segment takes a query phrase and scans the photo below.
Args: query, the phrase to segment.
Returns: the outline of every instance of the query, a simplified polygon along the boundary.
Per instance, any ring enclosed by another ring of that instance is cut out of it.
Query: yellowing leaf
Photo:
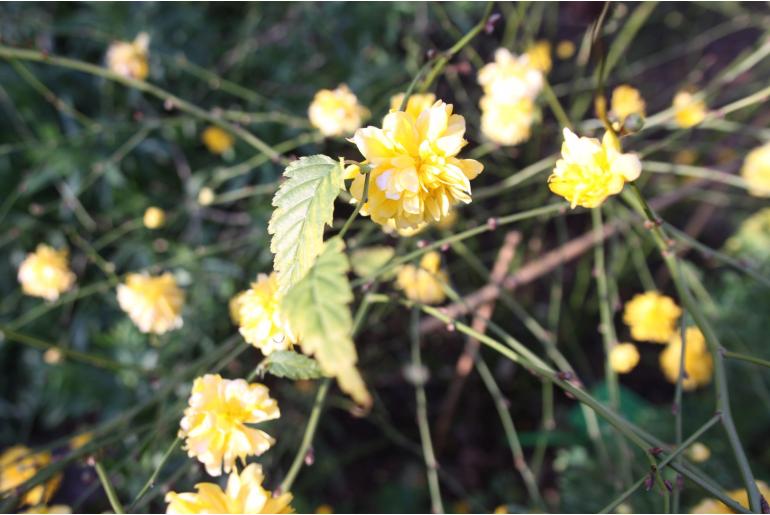
[[[275,194],[272,203],[275,208],[268,226],[268,232],[272,235],[271,250],[275,255],[274,268],[278,277],[279,293],[283,294],[293,285],[302,279],[312,266],[323,246],[323,234],[325,224],[332,225],[334,202],[343,185],[340,164],[323,154],[302,158],[289,164],[283,174],[286,179]]]
[[[355,250],[351,255],[352,268],[355,274],[360,277],[369,277],[379,270],[393,257],[394,253],[393,247],[383,246],[373,246]],[[389,278],[383,277],[383,281]]]
[[[293,285],[283,299],[281,307],[298,339],[303,352],[316,358],[324,374],[336,377],[340,388],[362,406],[369,407],[373,401],[356,366],[357,354],[351,335],[353,322],[348,304],[354,299],[347,277],[349,266],[342,240],[335,238],[326,243],[321,254],[302,280]]]

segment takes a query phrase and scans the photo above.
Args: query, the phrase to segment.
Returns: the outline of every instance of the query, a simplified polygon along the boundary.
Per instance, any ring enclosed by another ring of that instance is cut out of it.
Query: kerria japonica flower
[[[255,463],[247,466],[239,473],[235,471],[229,475],[225,491],[216,483],[199,483],[195,485],[196,492],[188,492],[182,493],[170,492],[166,495],[165,499],[168,504],[166,514],[282,514],[295,512],[290,504],[292,500],[292,493],[283,493],[276,495],[265,489],[262,485],[264,478],[261,466]]]
[[[636,295],[624,306],[623,320],[629,327],[633,338],[638,341],[644,341],[660,343],[667,343],[677,330],[677,321],[682,314],[682,310],[673,299],[656,291],[650,291]]]
[[[734,510],[715,498],[706,498],[699,503],[692,509],[690,513],[699,514],[727,514],[736,513]],[[726,492],[727,496],[729,497],[748,510],[749,510],[749,500],[747,491],[744,489],[737,489]],[[760,493],[766,500],[770,499],[770,487],[763,481],[757,481],[756,485]]]
[[[195,379],[189,401],[180,424],[179,437],[185,439],[185,448],[189,456],[198,459],[205,467],[208,475],[219,476],[222,472],[229,473],[234,469],[237,458],[244,463],[247,457],[261,455],[273,445],[274,439],[264,431],[248,426],[279,418],[280,414],[277,402],[269,396],[268,387],[258,383],[248,383],[242,379],[231,380],[223,379],[219,374],[207,374]]]
[[[765,144],[752,150],[747,156],[741,170],[741,174],[748,186],[748,190],[751,195],[761,197],[770,197],[770,142]]]
[[[689,128],[698,124],[704,120],[707,114],[707,108],[705,102],[696,98],[692,93],[685,91],[680,91],[675,96],[673,100],[673,105],[675,120],[678,125],[683,128]]]
[[[637,115],[644,119],[646,104],[639,91],[626,83],[618,86],[613,90],[611,98],[611,108],[612,112],[617,118],[621,125],[625,122],[626,118],[632,115]]]
[[[713,375],[713,358],[708,348],[702,332],[697,327],[688,327],[685,332],[686,342],[684,356],[684,367],[685,373],[682,384],[683,390],[692,390],[710,383]],[[660,367],[669,383],[676,383],[679,376],[682,351],[682,341],[680,332],[676,332],[669,343],[659,357]]]
[[[448,277],[445,271],[441,269],[441,257],[438,252],[432,251],[425,254],[421,259],[419,267],[411,264],[403,265],[397,273],[396,286],[403,291],[405,296],[411,300],[425,304],[441,304],[445,299],[446,295],[443,285],[448,282]]]
[[[215,126],[210,126],[204,130],[201,136],[201,140],[208,150],[212,153],[218,155],[224,154],[232,148],[235,141],[233,137],[230,133],[219,127]]]
[[[42,469],[50,465],[52,461],[51,453],[46,451],[35,452],[23,445],[15,445],[5,450],[0,456],[0,492],[10,491],[32,478]],[[30,505],[34,506],[45,504],[51,499],[61,483],[62,473],[57,473],[44,482],[37,485],[26,491],[20,499],[22,505]]]
[[[369,111],[364,107],[360,105],[356,96],[346,85],[342,84],[333,90],[323,89],[316,93],[308,111],[308,116],[312,125],[318,129],[325,136],[343,136],[351,134],[362,125],[364,119],[369,116]]]
[[[184,291],[177,286],[174,276],[167,272],[159,276],[152,276],[142,273],[127,274],[125,282],[117,286],[117,297],[120,307],[143,333],[163,334],[182,326],[183,322],[181,314],[185,299]]]
[[[373,221],[384,226],[392,223],[397,230],[422,228],[425,224],[442,220],[456,203],[471,203],[471,181],[483,171],[483,165],[472,159],[461,159],[456,156],[468,142],[464,139],[465,120],[461,115],[453,114],[453,106],[439,100],[416,117],[408,112],[394,111],[384,117],[382,128],[372,126],[357,130],[351,141],[358,147],[370,169],[370,182],[367,202],[362,206],[361,213],[370,216]],[[346,178],[353,180],[350,190],[356,202],[362,202],[366,177],[357,166],[349,166],[346,171]]]
[[[608,196],[620,193],[626,183],[636,180],[641,172],[641,162],[634,153],[622,153],[618,138],[610,132],[606,132],[601,142],[597,138],[579,137],[567,128],[563,128],[564,140],[561,152],[563,157],[558,160],[548,182],[549,187],[552,192],[563,197],[570,202],[572,208],[578,206],[593,208],[602,204]]]
[[[108,67],[114,72],[124,77],[141,80],[146,79],[149,73],[148,53],[150,38],[147,33],[141,32],[132,42],[120,41],[112,43],[108,49],[106,59]]]
[[[436,99],[434,93],[425,93],[423,94],[412,94],[409,98],[406,106],[404,110],[416,119],[423,111],[430,108],[434,104]],[[399,94],[392,96],[390,100],[390,110],[391,112],[399,110],[404,98],[405,93],[399,93]]]
[[[640,359],[640,355],[635,345],[631,343],[620,343],[612,347],[609,354],[609,362],[612,369],[619,374],[625,374],[631,372],[637,365]]]
[[[279,350],[289,350],[297,340],[280,309],[281,299],[278,295],[278,282],[276,273],[269,274],[259,274],[256,282],[252,283],[250,289],[239,295],[233,299],[234,304],[233,309],[237,309],[237,314],[230,312],[239,326],[241,334],[248,343],[260,349],[264,356]]]
[[[56,301],[60,295],[70,289],[76,281],[76,275],[70,270],[68,262],[68,253],[66,249],[57,250],[45,244],[39,244],[34,252],[29,254],[20,265],[17,277],[22,287],[22,291],[27,295],[44,298],[49,301]]]

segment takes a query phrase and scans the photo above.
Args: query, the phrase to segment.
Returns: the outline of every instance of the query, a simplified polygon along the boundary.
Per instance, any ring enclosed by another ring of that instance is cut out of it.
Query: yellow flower
[[[60,349],[53,347],[46,350],[43,354],[43,361],[47,364],[51,365],[55,365],[61,362],[63,358],[63,354]]]
[[[562,146],[562,158],[558,160],[548,182],[550,190],[568,200],[573,208],[579,206],[590,208],[599,206],[608,196],[620,193],[626,183],[635,180],[641,173],[641,162],[635,154],[621,152],[620,144],[616,137],[609,132],[605,133],[602,143],[596,138],[579,137],[567,128],[563,128],[564,142]]]
[[[697,463],[701,463],[706,461],[711,457],[711,452],[709,448],[704,444],[700,442],[695,442],[687,451],[688,458]]]
[[[526,97],[514,102],[497,102],[495,96],[483,96],[480,101],[480,105],[482,113],[481,120],[481,131],[490,141],[502,145],[516,145],[529,139],[531,126],[534,119],[535,106],[532,100]]]
[[[223,154],[231,149],[234,143],[234,139],[231,134],[217,126],[209,126],[203,132],[201,138],[204,144],[211,153],[219,155]]]
[[[71,508],[66,505],[53,505],[49,506],[42,504],[31,507],[21,513],[28,514],[71,514],[72,512]]]
[[[262,486],[264,477],[261,466],[257,464],[249,464],[239,475],[236,470],[229,476],[225,492],[217,483],[199,483],[195,485],[196,493],[190,492],[182,493],[170,492],[166,495],[165,499],[168,504],[166,514],[194,514],[209,513],[232,514],[274,514],[293,513],[294,509],[290,505],[293,497],[289,492],[276,496]]]
[[[763,145],[754,149],[748,154],[742,167],[741,174],[748,186],[749,194],[760,197],[770,197],[770,142]]]
[[[611,98],[611,108],[614,113],[622,124],[629,115],[635,114],[641,117],[645,117],[645,102],[638,90],[626,84],[622,84],[614,89]]]
[[[363,119],[369,116],[368,110],[359,104],[356,96],[350,91],[346,85],[342,84],[334,90],[323,89],[317,92],[309,108],[308,114],[311,124],[318,129],[325,136],[341,136],[351,134],[362,125]]]
[[[93,432],[84,432],[74,437],[69,440],[69,445],[72,450],[76,450],[86,445],[92,441],[93,437]]]
[[[693,508],[690,513],[709,513],[724,514],[737,513],[722,502],[712,498],[706,498]],[[748,510],[749,506],[748,495],[745,489],[738,489],[727,492],[728,496]],[[770,498],[770,488],[764,481],[757,481],[756,484],[761,494],[766,500]]]
[[[43,468],[51,464],[51,455],[48,451],[35,453],[24,445],[16,445],[5,450],[0,456],[0,492],[14,489],[33,477]],[[43,483],[28,490],[21,498],[21,504],[37,505],[47,503],[56,491],[61,483],[62,475],[58,473]]]
[[[638,364],[640,356],[636,346],[631,343],[621,343],[614,346],[611,350],[609,356],[610,365],[614,371],[620,374],[625,374],[631,372]]]
[[[410,95],[405,111],[406,112],[416,119],[424,111],[429,108],[434,104],[436,99],[434,93],[426,93],[424,94],[414,94]],[[404,93],[399,93],[399,94],[392,96],[390,102],[390,112],[399,110],[404,97]]]
[[[326,504],[322,504],[317,507],[315,511],[316,514],[333,514],[334,512],[333,507],[330,505]]]
[[[636,340],[663,343],[667,343],[677,330],[676,323],[682,312],[681,308],[669,297],[654,291],[649,291],[642,294],[637,294],[625,305],[623,317],[624,322],[630,327],[632,337]]]
[[[207,206],[213,203],[215,199],[215,193],[211,188],[207,187],[203,187],[200,191],[197,198],[198,202],[201,206]]]
[[[556,49],[556,53],[559,59],[564,60],[568,59],[574,55],[576,49],[575,45],[572,41],[568,40],[563,40],[558,43]]]
[[[531,66],[545,74],[546,74],[552,69],[551,49],[551,45],[549,41],[545,40],[541,40],[536,42],[528,49],[526,54],[530,61]]]
[[[162,226],[165,222],[166,215],[163,209],[154,206],[150,206],[152,207],[147,208],[143,216],[143,222],[146,228],[151,229],[156,229]]]
[[[384,225],[393,220],[397,229],[413,229],[434,221],[439,221],[448,214],[452,206],[460,202],[471,203],[471,181],[484,169],[480,162],[470,159],[457,159],[457,155],[467,143],[463,137],[465,132],[465,119],[460,115],[452,113],[452,106],[439,100],[416,118],[407,112],[392,112],[385,116],[382,129],[372,126],[357,130],[352,139],[371,167],[368,202],[364,204],[361,213],[370,216],[374,222]],[[362,200],[365,178],[363,174],[357,173],[351,185],[351,193],[358,203]]]
[[[224,379],[218,374],[208,374],[195,379],[189,401],[189,407],[185,409],[180,425],[179,437],[185,439],[185,447],[189,456],[197,458],[205,467],[208,475],[219,476],[222,472],[229,473],[234,469],[236,458],[245,463],[246,457],[261,455],[273,445],[274,439],[261,430],[250,427],[246,424],[255,424],[279,418],[280,414],[277,402],[269,396],[268,387],[258,383],[248,383],[242,379],[230,380]]]
[[[402,266],[397,275],[396,284],[398,288],[403,290],[406,297],[411,300],[425,304],[439,304],[445,300],[445,292],[442,285],[448,282],[447,273],[440,268],[441,257],[438,252],[432,251],[423,255],[418,268],[410,264]]]
[[[685,375],[682,385],[685,390],[692,390],[710,383],[713,373],[713,359],[708,349],[703,335],[700,330],[694,327],[686,328],[686,344],[684,360]],[[681,335],[677,332],[660,356],[660,365],[663,372],[669,382],[676,383],[679,375],[682,343]]]
[[[229,312],[232,322],[236,325],[240,325],[240,311],[242,304],[243,298],[247,291],[241,291],[232,297],[229,302]]]
[[[507,505],[500,505],[495,508],[494,513],[495,514],[500,514],[500,515],[509,513]]]
[[[680,91],[675,96],[673,102],[673,106],[675,113],[675,119],[678,125],[683,128],[690,128],[700,123],[706,117],[707,111],[705,102],[701,100],[697,100],[694,95],[686,91]]]
[[[177,285],[173,275],[167,272],[159,276],[154,277],[146,274],[128,274],[125,283],[117,286],[117,299],[122,310],[127,313],[136,326],[144,333],[164,334],[168,331],[181,327],[183,323],[181,313],[185,299],[184,292]]]
[[[150,38],[147,33],[142,32],[136,36],[133,42],[120,41],[112,43],[108,49],[106,60],[109,68],[114,72],[122,76],[133,79],[144,80],[149,75],[148,50]]]
[[[252,283],[251,288],[240,297],[238,315],[241,334],[248,343],[260,349],[265,356],[277,350],[289,350],[297,340],[281,313],[280,308],[281,299],[277,296],[278,286],[277,276],[274,272],[269,275],[259,274],[256,282]]]
[[[70,269],[68,263],[68,253],[66,249],[57,250],[45,244],[39,244],[34,253],[29,253],[20,266],[18,273],[18,279],[21,284],[23,293],[31,296],[40,297],[50,301],[58,299],[59,295],[72,287],[76,278]]]
[[[543,75],[541,71],[534,67],[530,55],[516,56],[503,47],[495,51],[495,61],[487,64],[479,71],[477,81],[483,88],[485,95],[492,95],[500,101],[514,102],[524,97],[533,99],[541,92],[543,85]]]

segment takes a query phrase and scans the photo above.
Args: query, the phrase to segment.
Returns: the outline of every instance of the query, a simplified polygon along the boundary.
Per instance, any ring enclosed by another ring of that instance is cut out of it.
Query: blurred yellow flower
[[[219,155],[223,154],[231,149],[234,143],[234,139],[231,134],[219,127],[215,126],[209,126],[203,132],[201,138],[204,144],[211,153]]]
[[[363,155],[371,168],[368,200],[361,209],[362,214],[371,216],[374,222],[385,225],[392,219],[397,229],[416,229],[429,222],[439,221],[448,214],[452,206],[460,202],[471,203],[471,181],[484,169],[480,162],[470,159],[457,159],[457,155],[467,143],[463,137],[465,132],[465,119],[460,115],[452,113],[452,106],[439,100],[416,118],[407,112],[391,112],[383,119],[383,129],[372,126],[358,130],[351,140]],[[358,203],[362,201],[365,176],[354,171],[351,193]]]
[[[346,85],[342,84],[334,90],[323,89],[317,92],[309,108],[308,114],[311,124],[318,129],[325,136],[341,136],[351,134],[362,125],[363,120],[369,116],[369,111],[358,103],[357,97],[350,91]]]
[[[273,445],[274,439],[261,430],[250,427],[246,424],[255,424],[279,418],[280,412],[276,401],[270,397],[268,387],[258,383],[248,383],[242,379],[231,380],[223,379],[219,374],[207,374],[194,380],[188,407],[180,424],[179,438],[185,438],[185,448],[190,456],[198,459],[205,467],[208,475],[219,476],[222,472],[229,473],[235,468],[236,458],[245,463],[246,457],[261,455]]]
[[[592,208],[599,206],[608,196],[620,193],[626,182],[634,181],[641,173],[641,162],[635,154],[621,152],[619,141],[612,133],[606,132],[601,143],[597,138],[579,137],[567,128],[563,128],[564,142],[562,146],[562,158],[558,160],[548,182],[550,190],[568,200],[573,208],[577,206]]]
[[[704,337],[700,330],[695,327],[688,327],[685,332],[686,340],[684,363],[685,375],[682,385],[685,390],[692,390],[710,383],[713,373],[713,358],[707,347]],[[682,344],[681,335],[677,332],[660,356],[660,365],[663,372],[669,382],[676,383],[679,375]]]
[[[609,360],[611,368],[616,372],[620,374],[625,374],[631,372],[637,365],[639,363],[640,357],[638,350],[634,344],[630,343],[621,343],[614,346],[609,353]]]
[[[552,69],[551,48],[551,43],[546,40],[539,40],[532,45],[527,51],[526,55],[528,56],[531,66],[543,73],[546,74]]]
[[[403,290],[406,297],[411,300],[425,304],[441,304],[445,299],[445,292],[442,285],[448,282],[448,277],[445,271],[441,270],[441,257],[438,252],[432,251],[423,255],[419,267],[409,264],[401,266],[397,276],[396,284],[399,289]]]
[[[333,514],[334,512],[333,508],[331,505],[325,504],[321,504],[315,509],[315,513],[318,514]]]
[[[501,102],[506,100],[514,102],[524,97],[534,99],[542,89],[544,81],[542,72],[533,66],[529,55],[517,56],[504,48],[498,48],[495,53],[495,61],[487,64],[479,71],[477,79],[484,91],[485,95],[491,95],[495,97]]]
[[[741,174],[748,186],[748,190],[751,195],[762,197],[770,197],[770,142],[754,149],[748,154],[742,167]]]
[[[16,445],[5,450],[0,456],[0,492],[12,490],[33,477],[42,469],[51,464],[51,452],[35,452],[23,445]],[[58,489],[62,479],[62,473],[53,476],[45,482],[30,489],[21,497],[21,505],[27,504],[34,506],[47,503]]]
[[[681,309],[672,298],[655,291],[649,291],[644,293],[635,295],[624,307],[623,320],[630,327],[631,335],[635,340],[662,343],[667,343],[677,330],[676,323],[682,313]]]
[[[256,282],[252,283],[250,289],[243,293],[239,299],[238,321],[241,334],[248,343],[260,349],[265,356],[275,351],[291,349],[292,345],[297,341],[288,324],[282,315],[280,308],[281,298],[277,296],[278,282],[276,273],[269,274],[259,274]]]
[[[234,295],[230,300],[228,305],[230,317],[232,321],[235,325],[240,325],[240,311],[242,304],[242,300],[247,291],[241,291]]]
[[[424,111],[428,109],[434,104],[436,99],[434,93],[426,93],[424,94],[414,94],[410,95],[405,111],[411,115],[415,120]],[[390,102],[390,112],[399,110],[405,94],[400,92],[399,94],[392,96]]]
[[[531,126],[534,119],[535,106],[533,101],[526,97],[514,102],[497,102],[493,96],[484,96],[480,101],[481,113],[481,131],[490,141],[502,145],[516,145],[529,139]]]
[[[705,462],[710,458],[711,452],[709,448],[704,444],[700,442],[695,442],[690,446],[686,452],[688,458],[694,462],[699,463]]]
[[[71,514],[72,512],[71,508],[66,505],[52,505],[48,506],[43,504],[41,504],[32,507],[20,513],[29,514]]]
[[[200,191],[197,198],[198,202],[201,206],[207,206],[213,203],[215,199],[215,193],[211,188],[207,187],[203,187]]]
[[[168,504],[166,514],[199,514],[203,513],[236,514],[273,514],[294,513],[291,506],[292,496],[289,492],[275,495],[263,487],[264,476],[260,464],[253,463],[244,468],[240,474],[236,471],[229,475],[225,491],[216,483],[199,483],[195,485],[197,492],[189,492],[183,493],[169,492],[164,499]]]
[[[702,100],[697,100],[694,95],[686,91],[680,91],[675,96],[673,102],[676,123],[683,128],[690,128],[700,123],[706,116],[707,112],[706,103]]]
[[[611,108],[614,113],[622,124],[629,115],[635,114],[641,117],[645,117],[645,102],[638,90],[626,84],[618,85],[613,91],[611,99]]]
[[[509,513],[507,505],[500,505],[495,508],[494,513],[494,514],[498,514],[500,515]]]
[[[43,354],[43,361],[47,364],[51,365],[55,365],[61,362],[63,358],[63,354],[60,349],[53,347],[46,350]]]
[[[69,440],[69,445],[72,450],[76,450],[86,445],[92,441],[93,437],[93,433],[89,431],[77,435]]]
[[[562,40],[557,44],[556,51],[557,57],[562,60],[568,59],[574,55],[576,49],[575,45],[572,41],[568,40]]]
[[[174,276],[167,272],[159,276],[151,276],[144,273],[138,273],[128,274],[124,283],[117,286],[117,299],[122,310],[127,313],[136,326],[144,333],[162,334],[182,326],[183,322],[181,314],[185,298],[184,292],[178,287]]]
[[[693,508],[690,513],[732,514],[730,513],[737,513],[720,501],[712,498],[706,498]],[[749,510],[748,494],[745,489],[737,489],[727,492],[727,495],[735,501]],[[770,488],[764,481],[757,481],[756,484],[761,494],[766,500],[770,499]]]
[[[106,59],[108,67],[114,72],[120,75],[128,78],[142,80],[146,79],[149,73],[148,52],[150,39],[147,33],[142,32],[136,36],[133,42],[118,41],[111,44],[108,49]]]
[[[39,244],[34,252],[27,255],[18,271],[18,279],[21,284],[23,293],[31,296],[40,297],[50,301],[58,299],[59,295],[72,287],[76,279],[68,264],[68,253],[66,249],[57,250],[45,244]]]
[[[166,215],[164,210],[154,206],[152,206],[147,208],[143,216],[143,222],[145,227],[149,229],[156,229],[160,227],[165,223]]]

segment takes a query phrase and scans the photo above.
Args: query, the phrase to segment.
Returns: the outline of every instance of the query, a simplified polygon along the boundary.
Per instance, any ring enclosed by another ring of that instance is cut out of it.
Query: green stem
[[[752,356],[730,351],[723,350],[721,354],[725,357],[742,361],[765,367],[770,368],[770,361]]]
[[[155,483],[160,472],[172,454],[182,443],[182,439],[177,436],[162,457],[159,463],[145,484],[139,492],[129,507],[128,512],[133,513],[137,503],[139,502],[150,489],[154,487]]]
[[[305,460],[309,448],[312,443],[314,436],[331,382],[331,378],[324,378],[321,382],[317,392],[316,396],[301,444],[286,476],[280,485],[279,490],[282,494],[290,491],[295,479]]]
[[[427,400],[425,392],[424,383],[420,378],[415,381],[416,412],[427,476],[432,509],[433,513],[444,513],[437,471],[438,467],[433,448],[427,412]],[[412,310],[410,331],[411,341],[412,366],[416,373],[423,369],[420,353],[419,320],[420,307],[415,305]]]
[[[355,207],[353,211],[344,224],[338,235],[339,238],[343,238],[346,233],[361,210],[368,200],[368,194],[370,182],[370,178],[371,174],[367,172],[365,175],[365,179],[362,197],[361,201],[357,202]]]
[[[100,462],[96,461],[94,463],[94,467],[104,490],[107,496],[114,513],[119,514],[125,513],[123,506],[120,502],[105,470]]]

